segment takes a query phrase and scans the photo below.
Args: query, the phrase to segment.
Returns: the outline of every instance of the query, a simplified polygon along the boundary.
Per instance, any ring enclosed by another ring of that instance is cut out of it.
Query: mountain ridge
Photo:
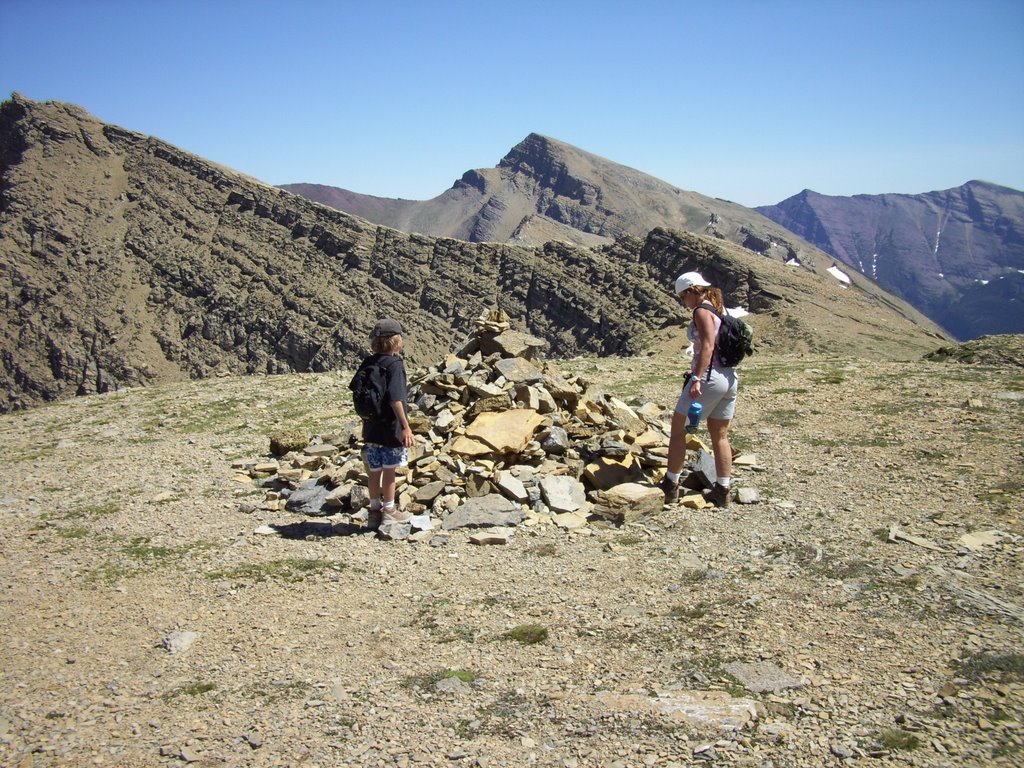
[[[537,245],[556,236],[569,242],[592,246],[625,235],[642,236],[655,227],[680,229],[735,242],[756,251],[783,260],[813,249],[770,220],[738,204],[675,187],[653,176],[536,132],[514,146],[493,168],[467,170],[450,188],[430,200],[416,201],[374,197],[327,185],[285,184],[279,187],[328,205],[348,206],[340,209],[402,231],[481,242],[503,242]]]
[[[0,196],[0,412],[66,397],[157,383],[222,375],[330,371],[353,366],[366,351],[368,332],[380,314],[397,314],[411,329],[407,356],[412,366],[441,358],[466,336],[480,312],[499,305],[518,328],[546,340],[551,356],[673,354],[685,347],[670,283],[680,271],[699,268],[725,291],[731,305],[748,306],[761,346],[904,359],[933,350],[946,338],[914,309],[854,274],[848,288],[830,276],[790,267],[723,240],[658,228],[641,237],[624,236],[593,248],[555,241],[536,246],[479,243],[404,233],[302,198],[148,136],[101,122],[78,106],[16,98],[0,104]]]
[[[985,334],[1024,332],[1024,202],[1024,192],[974,179],[959,187],[918,194],[891,193],[878,195],[828,196],[806,189],[774,206],[763,206],[756,209],[848,265],[878,280],[959,338],[971,338]]]
[[[839,261],[896,293],[960,338],[1024,331],[1024,287],[1024,279],[1013,270],[1024,268],[1024,253],[1019,254],[1024,228],[1024,205],[1016,204],[1003,217],[996,198],[1013,201],[1024,193],[975,180],[955,189],[914,195],[898,193],[832,199],[807,189],[775,206],[748,207],[681,189],[657,178],[541,134],[532,132],[491,168],[468,170],[448,190],[429,200],[419,201],[373,197],[327,185],[285,184],[281,188],[399,230],[472,241],[536,244],[556,239],[591,246],[625,235],[641,236],[655,227],[676,228],[733,242],[770,258],[797,262],[822,275]],[[947,225],[970,226],[978,235],[949,238],[943,250],[944,271],[928,264],[920,248],[930,240],[922,228],[930,216],[937,232]],[[839,205],[831,202],[819,219],[818,200],[849,200],[853,211],[837,222],[829,210]],[[974,281],[999,278],[1004,284],[986,290]],[[880,219],[880,231],[868,234],[865,222]],[[881,239],[891,244],[881,249],[864,243]],[[878,269],[878,252],[886,266]],[[971,248],[983,254],[974,259]]]

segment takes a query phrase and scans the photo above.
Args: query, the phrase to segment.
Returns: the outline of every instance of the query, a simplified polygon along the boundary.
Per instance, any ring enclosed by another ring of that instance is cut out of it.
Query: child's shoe
[[[382,520],[383,523],[405,523],[410,521],[412,517],[411,513],[396,506],[392,510],[383,511]]]
[[[368,510],[366,524],[367,529],[372,530],[377,530],[382,523],[383,515],[382,509],[378,508]]]

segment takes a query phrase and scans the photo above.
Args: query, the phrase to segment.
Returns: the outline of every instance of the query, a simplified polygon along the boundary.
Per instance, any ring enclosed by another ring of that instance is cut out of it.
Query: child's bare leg
[[[381,469],[381,475],[379,479],[380,489],[380,497],[384,506],[394,503],[395,497],[396,475],[396,469],[392,467]]]
[[[385,471],[381,469],[369,470],[368,485],[368,491],[371,503],[371,509],[373,506],[373,501],[381,501],[382,491],[382,475]],[[392,488],[392,497],[393,495],[393,486]],[[393,485],[393,477],[392,479],[392,487]]]

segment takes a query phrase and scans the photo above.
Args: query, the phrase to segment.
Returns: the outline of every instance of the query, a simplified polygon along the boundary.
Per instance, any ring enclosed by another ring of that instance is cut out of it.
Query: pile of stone
[[[547,342],[510,328],[508,317],[500,310],[491,310],[476,320],[477,329],[463,346],[429,371],[410,379],[409,420],[416,439],[405,474],[399,474],[398,503],[414,515],[411,523],[383,525],[378,534],[386,538],[428,537],[436,529],[475,528],[474,541],[493,544],[507,540],[513,527],[552,524],[572,531],[594,520],[619,525],[663,508],[664,494],[655,486],[668,461],[667,409],[654,403],[627,403],[611,395],[591,392],[581,376],[565,376],[542,358]],[[271,440],[271,453],[281,458],[258,462],[237,462],[241,481],[256,480],[268,489],[264,507],[316,516],[339,515],[341,526],[365,526],[369,512],[365,467],[360,457],[357,434],[326,436],[307,444],[306,435],[280,435]],[[691,446],[698,449],[696,486],[714,483],[714,465],[704,445],[691,437]],[[683,504],[701,507],[707,504],[698,493],[684,498]]]

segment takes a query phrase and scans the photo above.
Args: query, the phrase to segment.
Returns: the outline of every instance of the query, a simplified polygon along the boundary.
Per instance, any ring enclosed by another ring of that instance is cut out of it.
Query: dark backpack
[[[387,410],[391,407],[388,398],[388,366],[367,359],[358,369],[350,382],[349,387],[353,394],[353,405],[358,416],[363,420],[381,421],[386,418]]]
[[[743,320],[734,316],[720,313],[712,307],[707,305],[700,306],[711,311],[721,320],[715,343],[715,351],[722,366],[730,368],[739,364],[745,357],[754,353],[752,344],[753,336],[753,328]]]

